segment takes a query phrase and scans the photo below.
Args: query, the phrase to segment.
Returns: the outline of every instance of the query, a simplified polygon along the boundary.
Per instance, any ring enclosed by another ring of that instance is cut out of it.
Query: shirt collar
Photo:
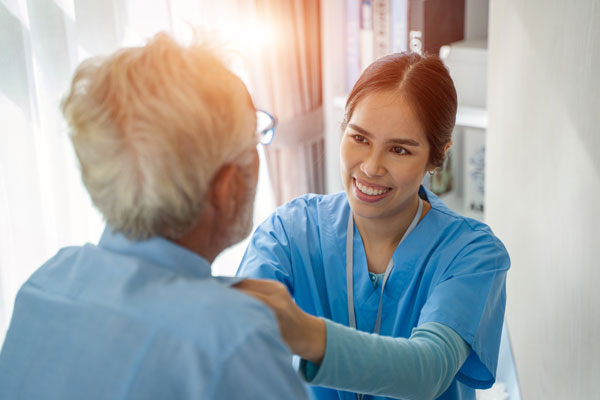
[[[206,278],[211,276],[211,267],[209,262],[204,258],[198,254],[162,237],[155,237],[145,240],[137,241],[128,239],[120,233],[114,231],[107,225],[98,244],[99,247],[119,253],[133,256],[181,274],[190,275],[201,278]]]
[[[439,197],[429,189],[423,185],[421,185],[419,191],[419,196],[423,199],[428,201],[432,208],[441,211],[448,213],[453,213]]]

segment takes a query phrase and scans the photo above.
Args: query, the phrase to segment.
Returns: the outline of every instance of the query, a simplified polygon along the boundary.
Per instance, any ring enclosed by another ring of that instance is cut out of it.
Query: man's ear
[[[212,207],[218,215],[217,216],[223,221],[228,221],[235,215],[237,205],[238,191],[243,189],[239,187],[239,176],[240,170],[236,165],[226,164],[217,171],[212,180],[209,189],[208,197],[210,200]]]

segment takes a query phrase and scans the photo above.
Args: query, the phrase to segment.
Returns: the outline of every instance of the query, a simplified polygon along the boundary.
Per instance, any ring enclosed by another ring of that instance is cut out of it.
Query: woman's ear
[[[447,151],[451,148],[453,144],[452,140],[450,140],[446,145],[444,148],[443,153],[443,157],[442,159],[444,160],[447,154]],[[428,162],[426,170],[428,172],[432,175],[433,175],[436,170],[441,167],[436,167],[432,165]]]
[[[448,150],[452,147],[453,143],[453,142],[451,139],[448,144],[444,147],[444,149],[443,154],[444,152],[444,157],[446,157],[446,154]]]

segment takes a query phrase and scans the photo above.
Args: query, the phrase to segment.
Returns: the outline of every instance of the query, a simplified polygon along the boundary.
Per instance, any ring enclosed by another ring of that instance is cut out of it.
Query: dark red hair
[[[436,167],[441,167],[444,160],[444,148],[451,141],[452,133],[455,123],[457,108],[457,97],[455,87],[447,69],[443,63],[437,56],[429,55],[422,56],[416,53],[408,52],[392,54],[379,58],[365,69],[354,86],[346,103],[343,130],[348,124],[357,105],[362,99],[373,92],[388,91],[396,91],[407,99],[413,110],[417,115],[426,134],[430,147],[429,162]]]

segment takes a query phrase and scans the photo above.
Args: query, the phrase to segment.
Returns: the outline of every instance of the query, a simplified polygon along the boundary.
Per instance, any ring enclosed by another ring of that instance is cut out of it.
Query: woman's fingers
[[[272,280],[245,279],[241,282],[235,285],[234,284],[234,288],[242,290],[251,290],[257,292],[261,292],[266,294],[270,294],[274,292],[277,292],[283,289],[288,290],[282,283]]]
[[[257,288],[256,287],[250,288],[235,286],[235,288],[250,296],[254,297],[262,302],[267,306],[273,310],[279,320],[290,318],[287,315],[294,312],[297,307],[289,295],[286,289],[273,291],[268,288],[261,287]]]
[[[236,284],[234,288],[242,291],[263,301],[277,313],[278,318],[281,318],[281,312],[287,309],[289,311],[296,306],[287,289],[284,285],[276,281],[268,280],[261,280],[249,279]]]
[[[246,289],[238,289],[247,295],[252,297],[260,301],[274,312],[280,323],[282,318],[278,304],[276,300],[271,296],[262,292]]]
[[[247,289],[237,288],[237,289],[246,294],[252,297],[256,298],[264,303],[268,303],[269,296],[264,294],[263,292]]]

